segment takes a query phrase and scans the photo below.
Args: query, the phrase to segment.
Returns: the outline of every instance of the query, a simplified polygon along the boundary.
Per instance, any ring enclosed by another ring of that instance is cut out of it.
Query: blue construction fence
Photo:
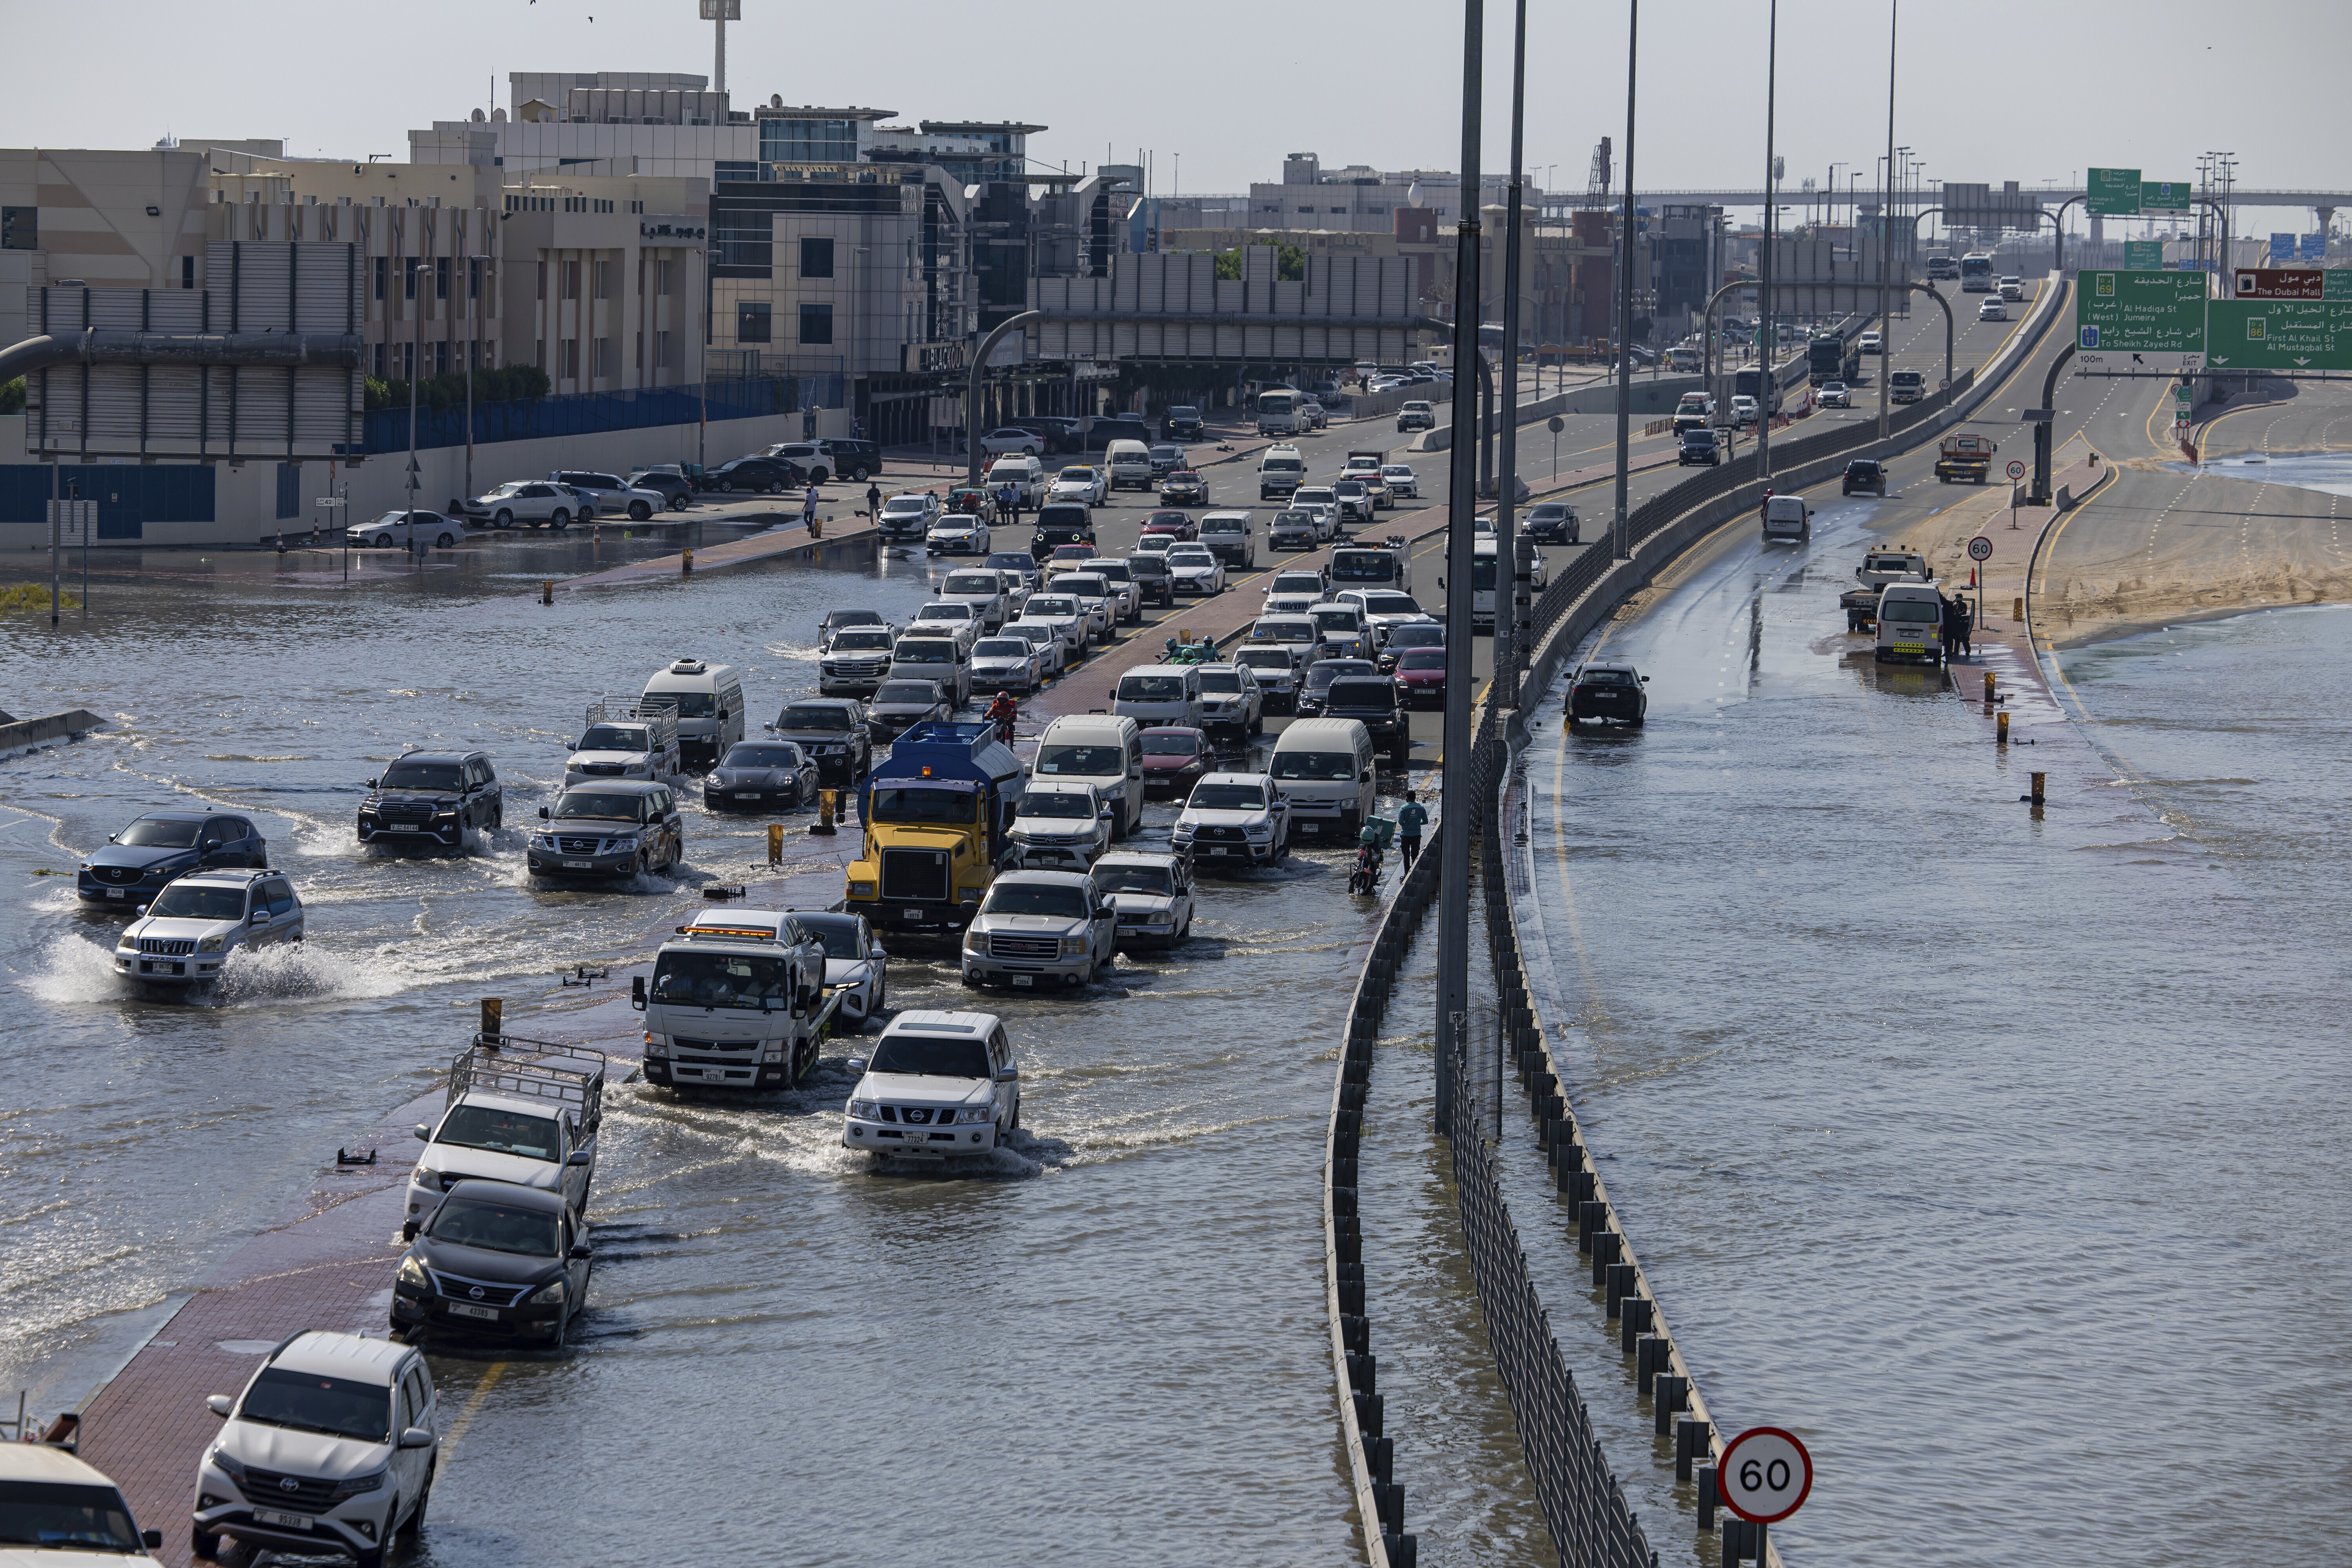
[[[779,377],[716,381],[681,386],[551,395],[528,400],[474,405],[471,438],[478,445],[698,423],[705,414],[713,422],[769,416],[843,405],[842,375],[802,378]],[[461,403],[445,409],[418,409],[415,447],[432,448],[463,446],[467,440],[467,410]],[[366,412],[364,452],[381,454],[409,449],[409,409],[403,406]]]
[[[0,523],[47,523],[48,500],[72,496],[97,501],[96,540],[140,540],[146,521],[215,521],[215,469],[196,464],[132,465],[0,464]]]

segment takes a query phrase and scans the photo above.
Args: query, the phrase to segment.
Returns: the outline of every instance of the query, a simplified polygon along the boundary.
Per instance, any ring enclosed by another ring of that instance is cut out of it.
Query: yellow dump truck
[[[1968,479],[1979,484],[1987,482],[1996,447],[1991,438],[1975,434],[1960,433],[1948,436],[1942,441],[1934,472],[1940,481],[1948,483],[1956,479]]]

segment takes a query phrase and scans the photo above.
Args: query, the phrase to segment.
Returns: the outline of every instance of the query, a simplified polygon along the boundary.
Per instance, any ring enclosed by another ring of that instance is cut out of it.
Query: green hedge
[[[547,395],[551,385],[546,372],[535,365],[512,365],[471,373],[475,403],[529,401]],[[449,372],[419,381],[416,393],[419,406],[439,411],[464,405],[467,399],[467,372]],[[381,380],[372,377],[366,380],[366,409],[406,408],[411,394],[406,380]]]

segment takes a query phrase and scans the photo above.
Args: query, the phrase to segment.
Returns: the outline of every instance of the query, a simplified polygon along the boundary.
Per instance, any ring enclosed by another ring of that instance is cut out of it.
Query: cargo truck
[[[967,924],[1013,848],[1010,835],[1024,784],[1024,766],[992,723],[932,721],[916,725],[896,741],[887,760],[876,763],[866,781],[860,816],[865,837],[859,858],[846,868],[845,913],[862,914],[877,929],[940,933]]]
[[[632,1005],[646,1015],[644,1073],[649,1084],[745,1089],[793,1088],[816,1065],[823,1026],[829,1016],[825,997],[826,953],[822,941],[788,912],[732,907],[701,912],[660,946],[650,976],[635,976]]]
[[[1939,481],[1949,483],[1956,479],[1966,479],[1980,484],[1987,482],[1996,446],[1990,437],[1969,433],[1958,433],[1945,437],[1940,445],[1935,473]]]

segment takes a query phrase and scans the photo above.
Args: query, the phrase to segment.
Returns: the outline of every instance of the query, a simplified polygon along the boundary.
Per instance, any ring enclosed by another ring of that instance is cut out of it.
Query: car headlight
[[[848,884],[848,892],[851,897],[863,898],[872,898],[876,891],[876,884],[871,881],[853,881]]]
[[[215,1467],[239,1482],[245,1479],[245,1468],[241,1462],[227,1453],[224,1447],[215,1447],[206,1457]]]
[[[984,935],[975,925],[966,927],[963,944],[966,951],[975,952],[982,951]]]
[[[1089,940],[1087,936],[1066,936],[1061,939],[1060,950],[1063,956],[1082,956],[1088,951]]]
[[[633,836],[610,840],[607,847],[607,853],[625,853],[635,851],[639,846],[639,837]]]
[[[878,1106],[876,1101],[853,1099],[847,1102],[847,1112],[850,1117],[863,1121],[878,1121]]]
[[[1244,829],[1245,837],[1251,839],[1263,839],[1270,836],[1271,828],[1270,824],[1246,825]]]
[[[556,837],[552,833],[535,836],[532,841],[534,847],[549,850],[557,849]]]
[[[429,1280],[425,1271],[416,1258],[412,1256],[404,1258],[396,1272],[396,1284],[411,1287],[421,1291],[429,1289]]]
[[[224,935],[216,934],[199,939],[194,951],[201,953],[207,952],[220,952],[225,949],[226,940]]]
[[[963,1107],[958,1110],[955,1120],[957,1124],[975,1124],[992,1121],[994,1118],[993,1108],[988,1106]]]
[[[1154,910],[1146,916],[1144,923],[1156,926],[1172,924],[1172,912],[1165,910]]]
[[[534,1291],[525,1301],[526,1306],[547,1306],[559,1304],[563,1300],[566,1291],[566,1280],[561,1276]]]
[[[364,1475],[351,1478],[336,1483],[331,1494],[332,1499],[339,1501],[379,1489],[384,1486],[388,1474],[388,1468]]]

